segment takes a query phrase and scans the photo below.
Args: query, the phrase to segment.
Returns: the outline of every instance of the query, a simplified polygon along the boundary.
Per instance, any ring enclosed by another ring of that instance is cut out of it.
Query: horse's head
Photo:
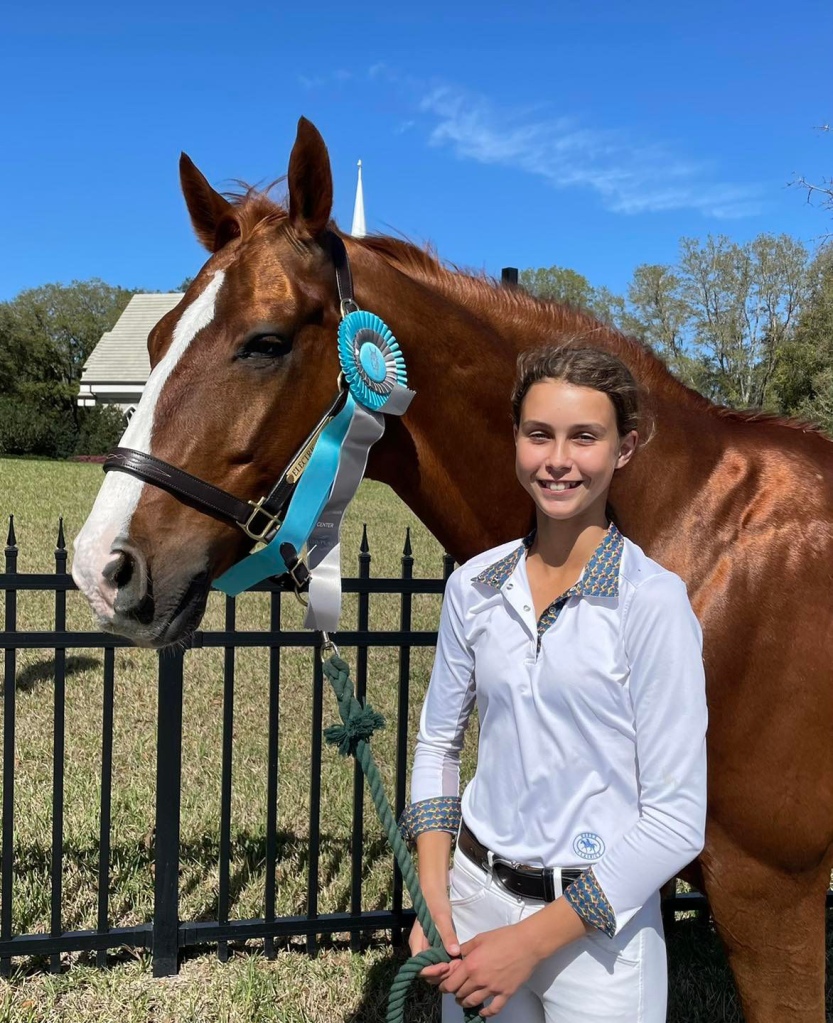
[[[289,163],[287,209],[254,194],[232,203],[216,192],[184,154],[180,166],[183,193],[198,238],[212,254],[180,302],[151,332],[148,343],[152,372],[141,401],[122,440],[123,447],[146,452],[244,500],[256,499],[269,492],[277,476],[336,396],[339,365],[335,338],[340,315],[333,266],[326,242],[332,202],[332,179],[326,147],[314,126],[302,118]],[[215,518],[124,472],[109,472],[89,517],[76,540],[73,576],[104,627],[149,647],[172,643],[196,627],[204,610],[210,584],[252,546],[245,534],[226,520]]]

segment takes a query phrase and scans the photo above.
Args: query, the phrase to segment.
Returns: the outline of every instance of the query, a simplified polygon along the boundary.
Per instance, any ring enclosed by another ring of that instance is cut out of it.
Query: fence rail
[[[108,950],[125,946],[151,949],[154,976],[175,974],[183,949],[215,942],[220,959],[227,958],[229,941],[262,940],[265,955],[275,957],[277,940],[300,936],[313,953],[321,936],[348,933],[352,949],[358,949],[362,933],[389,930],[395,944],[413,919],[413,911],[404,907],[403,878],[394,864],[389,909],[365,908],[362,892],[364,784],[358,764],[354,768],[353,785],[349,912],[321,913],[318,904],[321,822],[321,778],[324,683],[320,656],[313,657],[309,843],[306,914],[289,916],[276,915],[281,651],[289,647],[320,649],[316,633],[282,629],[282,596],[290,588],[282,582],[264,582],[253,589],[270,594],[269,630],[238,631],[234,598],[225,598],[225,628],[196,632],[190,647],[224,649],[222,710],[219,879],[216,920],[180,920],[180,831],[184,668],[187,651],[158,654],[158,687],[154,861],[154,905],[152,921],[129,927],[110,926],[111,832],[115,650],[130,644],[119,636],[66,629],[66,593],[77,588],[67,572],[67,555],[62,523],[56,541],[54,574],[18,572],[18,550],[12,516],[5,553],[5,571],[0,574],[0,590],[5,593],[4,629],[0,643],[4,647],[2,849],[0,857],[0,975],[8,976],[15,956],[49,956],[50,970],[59,970],[62,953],[95,951],[97,964],[104,966]],[[15,798],[16,656],[18,650],[51,650],[54,655],[50,933],[13,934]],[[103,651],[103,701],[100,780],[101,792],[98,853],[97,928],[71,931],[62,930],[66,679],[66,651],[93,647]],[[269,650],[268,734],[266,764],[265,876],[262,919],[230,920],[231,811],[236,649],[257,646]],[[353,675],[359,700],[366,695],[369,647],[398,649],[395,787],[392,801],[397,816],[404,809],[406,791],[411,648],[434,646],[437,631],[412,631],[412,599],[417,594],[441,595],[454,563],[446,554],[441,579],[414,578],[410,536],[406,534],[399,578],[370,578],[371,559],[365,530],[360,550],[358,577],[343,580],[345,593],[357,594],[357,628],[338,633],[340,645],[357,648]],[[47,631],[19,630],[17,594],[28,590],[54,593],[54,630]],[[387,631],[369,629],[369,603],[371,594],[399,597],[399,629]],[[666,898],[664,913],[669,924],[678,910],[705,909],[705,899],[695,892]]]

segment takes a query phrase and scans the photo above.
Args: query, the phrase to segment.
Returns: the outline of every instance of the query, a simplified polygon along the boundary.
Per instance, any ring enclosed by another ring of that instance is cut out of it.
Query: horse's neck
[[[585,336],[588,343],[616,350],[635,372],[652,374],[651,398],[656,434],[614,486],[613,502],[623,528],[638,542],[650,549],[653,538],[672,526],[703,477],[685,440],[707,414],[658,367],[633,349],[617,350],[631,344],[590,320],[547,305],[509,301],[500,291],[483,286],[466,292],[451,278],[443,283],[413,279],[374,255],[363,253],[354,258],[358,302],[387,321],[400,342],[417,395],[404,422],[388,416],[386,435],[370,455],[369,475],[390,485],[459,561],[526,532],[532,520],[532,507],[515,478],[509,398],[518,349]]]

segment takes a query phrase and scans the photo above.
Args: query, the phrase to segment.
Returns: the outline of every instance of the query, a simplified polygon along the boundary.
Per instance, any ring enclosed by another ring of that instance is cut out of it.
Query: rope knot
[[[327,743],[336,746],[342,756],[354,755],[360,741],[368,741],[376,730],[384,727],[384,717],[367,704],[358,711],[353,711],[343,724],[331,726],[325,729],[324,736]]]

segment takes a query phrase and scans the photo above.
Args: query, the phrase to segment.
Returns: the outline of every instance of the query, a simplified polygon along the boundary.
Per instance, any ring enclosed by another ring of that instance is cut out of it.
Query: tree
[[[798,321],[792,343],[786,350],[774,379],[774,387],[781,409],[789,414],[816,421],[833,435],[833,243],[820,250],[810,267],[807,300]]]
[[[605,287],[593,287],[583,275],[569,268],[554,266],[548,268],[526,269],[519,274],[519,283],[530,293],[539,298],[553,300],[591,313],[604,322],[615,325],[624,313],[624,301]]]
[[[114,432],[117,425],[112,415],[106,416],[98,409],[85,410],[78,407],[76,399],[82,367],[103,333],[112,327],[134,292],[109,285],[98,279],[66,285],[49,284],[22,292],[12,300],[0,304],[0,449],[9,453],[27,453],[26,444],[31,443],[29,451],[61,457],[74,452],[80,440],[97,447]]]
[[[821,178],[820,183],[810,182],[803,176],[797,176],[788,184],[804,189],[807,194],[807,202],[812,205],[817,205],[822,209],[833,214],[833,178]],[[826,133],[833,131],[833,127],[829,123],[818,126],[817,130]],[[831,237],[827,234],[826,238]]]
[[[69,285],[49,284],[22,292],[11,301],[0,304],[0,348],[7,360],[11,356],[19,379],[59,383],[71,388],[77,386],[83,365],[104,332],[112,328],[134,292],[93,279],[89,281],[76,281]]]
[[[623,325],[653,347],[685,381],[717,401],[743,408],[774,406],[773,378],[791,340],[800,309],[807,293],[809,253],[802,244],[786,235],[761,234],[751,242],[738,244],[724,236],[708,237],[704,242],[688,237],[680,241],[680,258],[676,267],[649,265],[637,267],[628,290],[628,311]]]

